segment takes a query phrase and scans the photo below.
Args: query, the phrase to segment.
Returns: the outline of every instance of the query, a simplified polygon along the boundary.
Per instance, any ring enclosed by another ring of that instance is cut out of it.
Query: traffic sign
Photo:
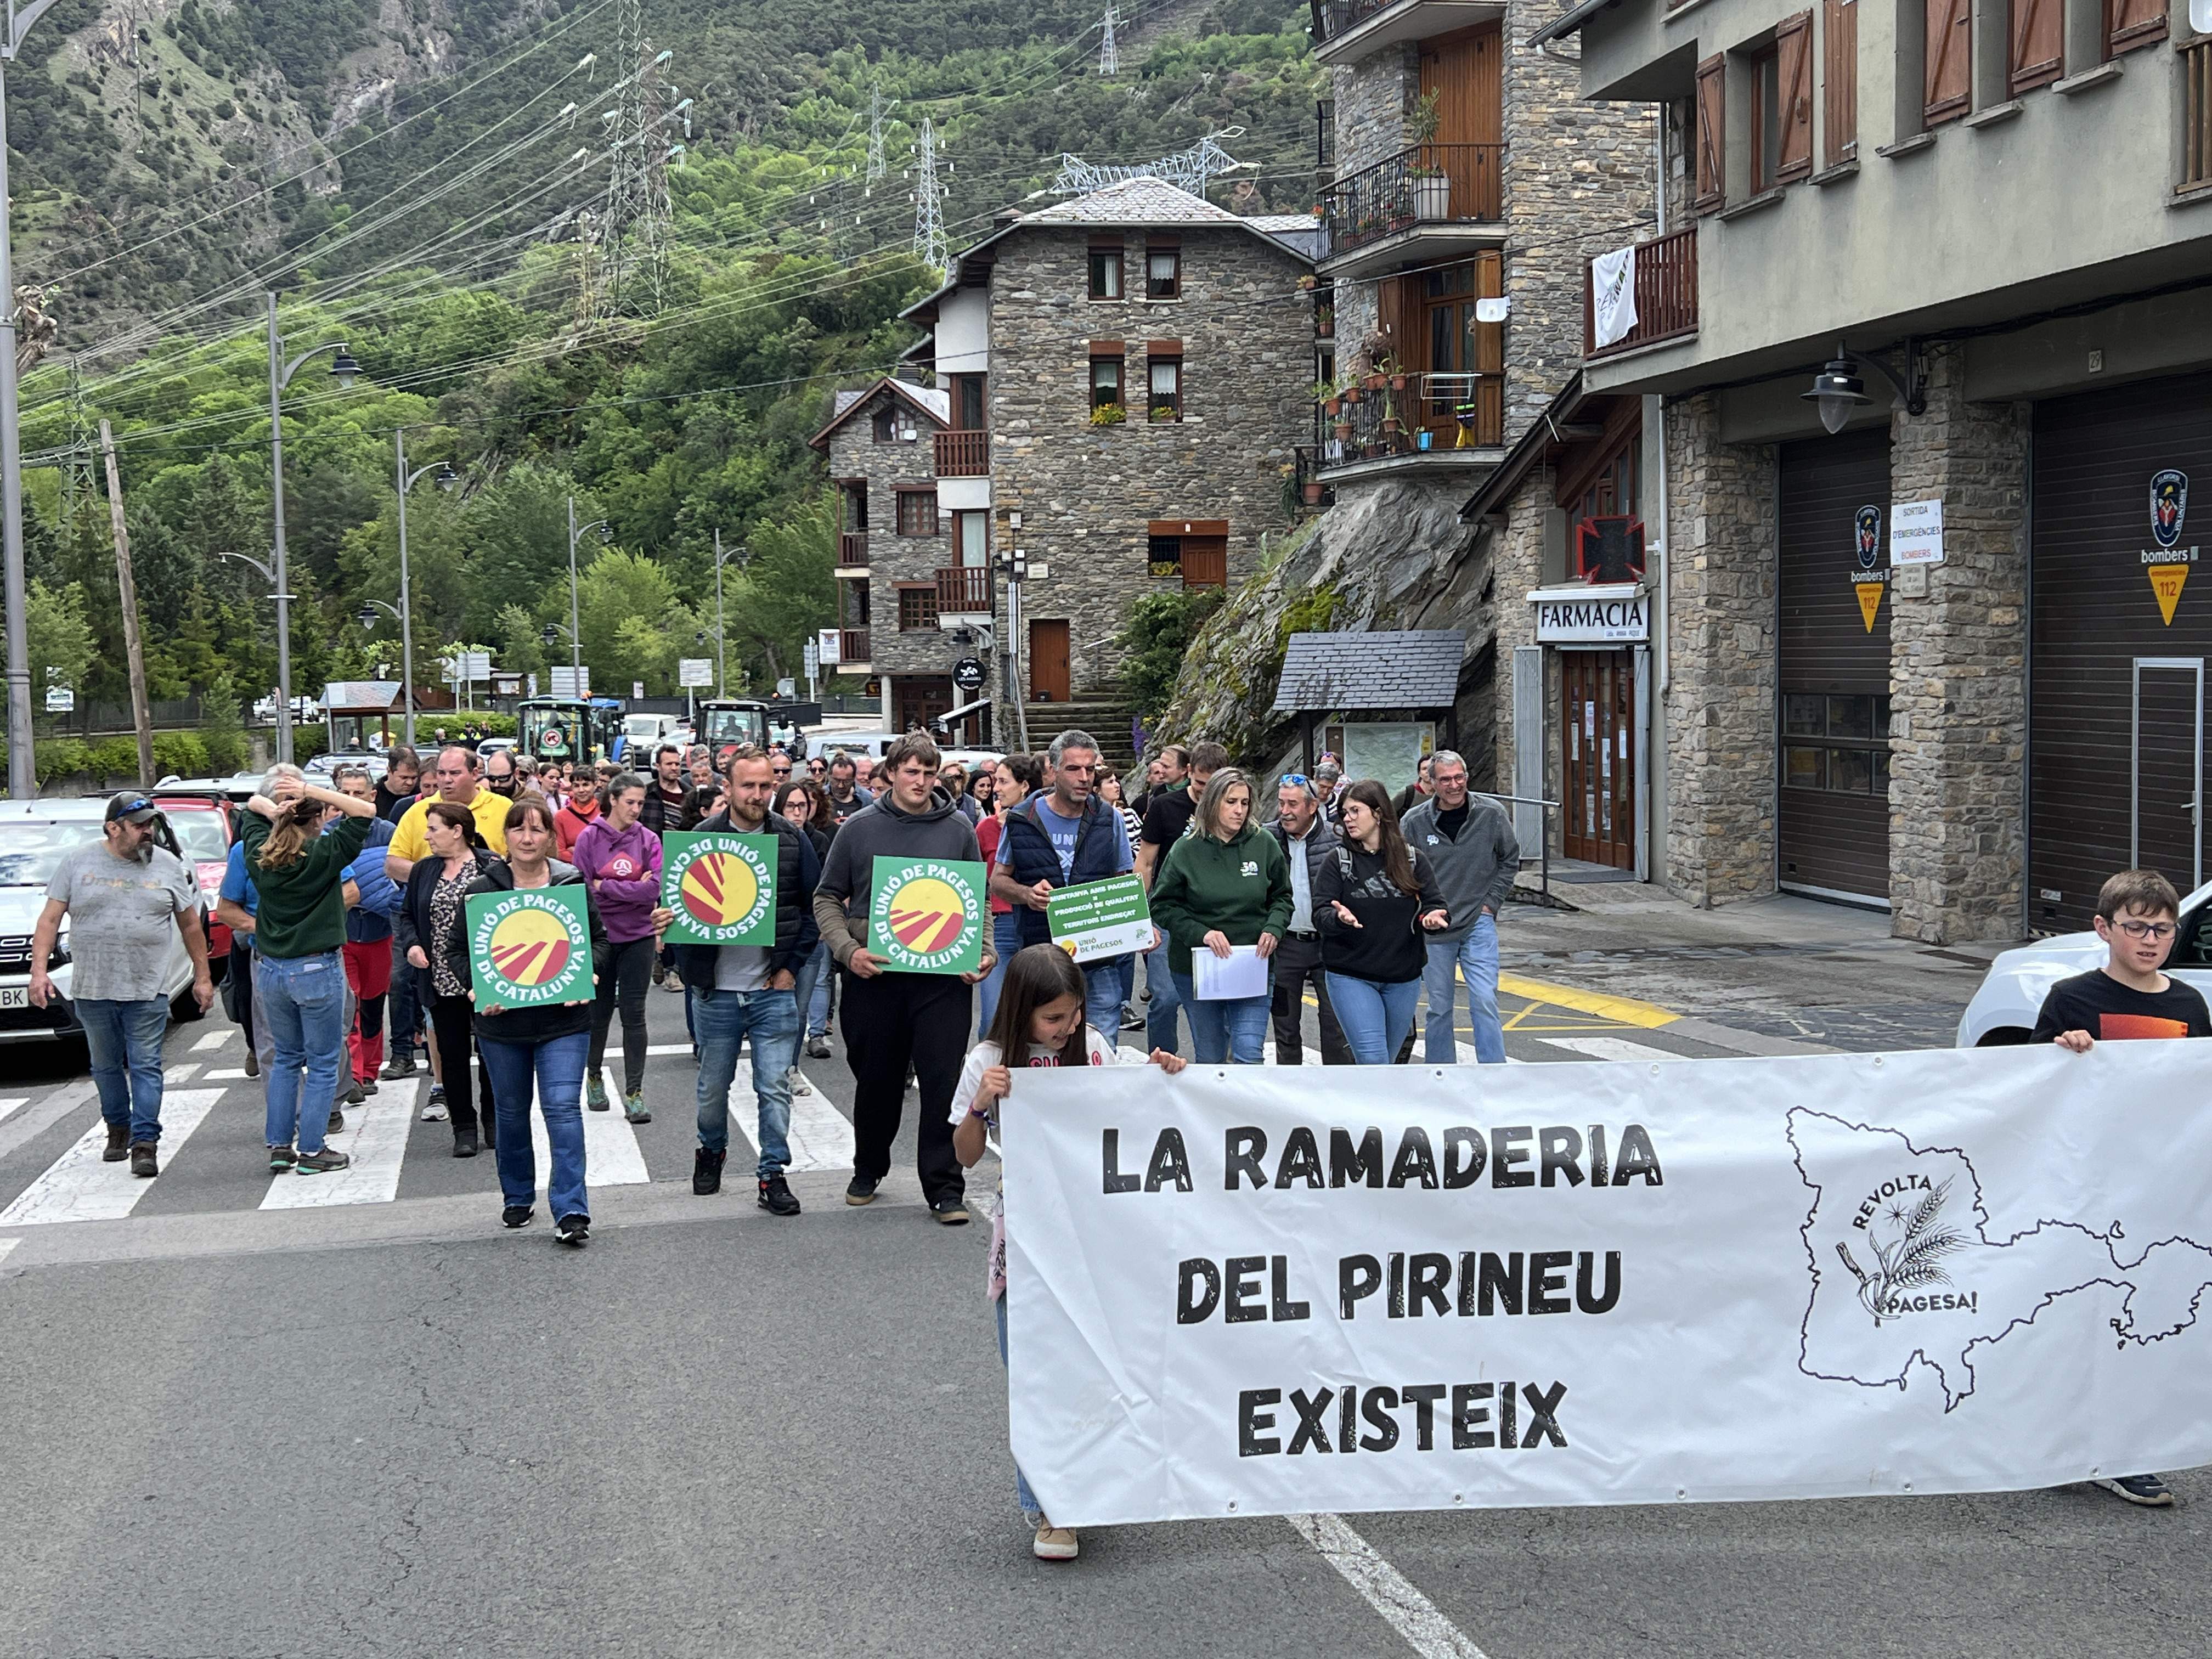
[[[49,685],[45,692],[45,707],[47,713],[74,712],[74,690],[70,687]]]
[[[804,642],[803,653],[803,668],[805,675],[810,680],[817,677],[821,661],[820,653],[816,640],[810,638]]]
[[[679,659],[678,684],[682,688],[702,688],[710,686],[714,684],[714,664],[712,659]]]
[[[789,699],[795,695],[796,684],[794,678],[787,677],[778,679],[776,684],[776,694],[780,698]]]
[[[556,665],[549,669],[550,696],[565,698],[586,698],[591,695],[589,666],[579,667]]]

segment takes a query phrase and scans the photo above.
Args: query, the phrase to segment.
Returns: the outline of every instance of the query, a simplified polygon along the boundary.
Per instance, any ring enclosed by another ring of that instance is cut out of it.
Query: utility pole
[[[572,648],[572,669],[580,669],[580,642],[578,574],[576,550],[578,538],[574,497],[572,494],[568,499],[568,540],[571,606],[570,635]]]
[[[109,422],[104,416],[100,422],[100,441],[104,460],[115,550],[120,605],[141,788],[150,788],[155,780],[152,733],[138,607],[118,469]]]
[[[1111,77],[1118,73],[1118,54],[1115,33],[1117,18],[1115,7],[1109,3],[1105,11],[1103,24],[1102,44],[1097,73],[1103,77]]]
[[[61,537],[66,544],[72,532],[76,512],[94,493],[92,445],[78,362],[72,356],[68,369],[70,411],[70,440],[61,459]]]
[[[949,244],[943,216],[943,199],[947,191],[937,177],[938,153],[933,123],[926,116],[920,130],[915,193],[916,215],[912,251],[933,269],[943,272],[950,264]]]
[[[724,560],[720,531],[718,526],[714,533],[714,549],[716,611],[717,673],[717,698],[726,698],[726,659],[722,570]]]
[[[883,136],[883,119],[884,106],[880,81],[871,88],[869,104],[869,123],[865,181],[871,185],[887,177],[888,169],[884,156]]]

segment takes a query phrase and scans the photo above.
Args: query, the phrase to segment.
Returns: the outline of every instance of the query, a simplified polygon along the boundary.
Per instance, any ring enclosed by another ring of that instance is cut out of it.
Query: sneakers
[[[377,1095],[380,1091],[379,1085],[373,1076],[367,1079],[356,1079],[356,1086],[363,1096],[371,1097]]]
[[[661,988],[664,991],[679,994],[685,988],[679,975],[672,972],[661,981]]]
[[[1147,1024],[1147,1016],[1140,1012],[1131,1005],[1125,1003],[1122,1009],[1121,1020],[1121,1029],[1127,1030],[1141,1029]]]
[[[123,1162],[129,1156],[130,1144],[129,1126],[125,1123],[121,1125],[108,1124],[106,1144],[102,1154],[102,1162]]]
[[[350,1163],[349,1154],[327,1147],[318,1152],[301,1154],[295,1158],[294,1166],[296,1172],[304,1175],[337,1171],[349,1167]]]
[[[554,1237],[556,1243],[573,1248],[582,1248],[589,1240],[589,1218],[586,1215],[577,1213],[562,1217],[556,1224]]]
[[[271,1146],[267,1148],[268,1170],[273,1174],[287,1173],[293,1170],[295,1161],[295,1154],[291,1145]]]
[[[588,1110],[605,1111],[610,1109],[609,1100],[603,1079],[595,1072],[586,1079],[586,1102]]]
[[[722,1170],[726,1156],[726,1151],[712,1151],[702,1147],[695,1150],[695,1166],[692,1183],[695,1195],[711,1195],[720,1190]]]
[[[508,1230],[520,1230],[530,1225],[534,1217],[534,1208],[530,1206],[507,1206],[501,1210],[502,1224]]]
[[[787,1076],[793,1097],[811,1095],[813,1091],[811,1085],[797,1066],[788,1068]]]
[[[477,1135],[473,1129],[463,1129],[456,1131],[452,1155],[457,1158],[471,1158],[477,1155],[479,1149]]]
[[[2124,1477],[2095,1480],[2091,1484],[2112,1493],[2128,1503],[2147,1507],[2171,1507],[2176,1503],[2173,1495],[2156,1474],[2147,1474]]]
[[[949,1196],[932,1200],[928,1207],[932,1217],[941,1224],[953,1226],[968,1224],[971,1218],[961,1198]]]
[[[260,1076],[260,1068],[257,1053],[253,1049],[249,1035],[247,1049],[244,1058],[243,1069],[246,1076],[250,1079]]]
[[[342,1097],[344,1103],[357,1106],[364,1103],[365,1094],[362,1084],[357,1079],[349,1079]]]
[[[784,1176],[781,1174],[758,1181],[758,1206],[775,1215],[782,1217],[796,1216],[801,1212],[801,1204],[791,1192]]]
[[[634,1126],[652,1122],[652,1115],[643,1104],[641,1093],[633,1092],[625,1097],[623,1108],[626,1120]]]
[[[404,1051],[394,1055],[383,1068],[380,1074],[386,1080],[394,1080],[411,1077],[416,1073],[417,1066],[410,1051]]]
[[[331,1112],[327,1121],[326,1133],[333,1133],[343,1132],[346,1127],[342,1110],[334,1108]]]
[[[805,1041],[805,1052],[807,1058],[826,1060],[831,1058],[831,1047],[826,1033],[812,1035]]]
[[[449,1114],[441,1095],[434,1091],[422,1108],[419,1115],[420,1121],[426,1122],[441,1122],[448,1121]]]
[[[1079,1553],[1078,1536],[1073,1529],[1054,1526],[1048,1516],[1039,1516],[1031,1548],[1036,1559],[1050,1561],[1069,1561],[1077,1559]]]
[[[133,1141],[129,1144],[128,1153],[131,1173],[135,1177],[151,1178],[159,1174],[155,1142]]]
[[[878,1179],[856,1172],[846,1189],[845,1200],[850,1206],[857,1206],[867,1205],[875,1200],[879,1182]]]

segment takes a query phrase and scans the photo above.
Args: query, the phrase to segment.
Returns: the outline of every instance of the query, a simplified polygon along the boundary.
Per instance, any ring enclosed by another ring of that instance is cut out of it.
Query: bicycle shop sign
[[[1557,588],[1535,590],[1528,597],[1535,610],[1535,637],[1540,643],[1611,643],[1645,641],[1650,636],[1650,599],[1641,584],[1595,586],[1577,584]]]

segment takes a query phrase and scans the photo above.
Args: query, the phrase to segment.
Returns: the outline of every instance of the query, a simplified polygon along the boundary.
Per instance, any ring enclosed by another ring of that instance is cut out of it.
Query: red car
[[[178,841],[185,859],[193,866],[207,908],[208,947],[211,970],[218,979],[226,969],[231,948],[231,929],[213,917],[214,908],[224,875],[234,830],[230,805],[222,797],[211,794],[172,794],[158,787],[152,792]]]

